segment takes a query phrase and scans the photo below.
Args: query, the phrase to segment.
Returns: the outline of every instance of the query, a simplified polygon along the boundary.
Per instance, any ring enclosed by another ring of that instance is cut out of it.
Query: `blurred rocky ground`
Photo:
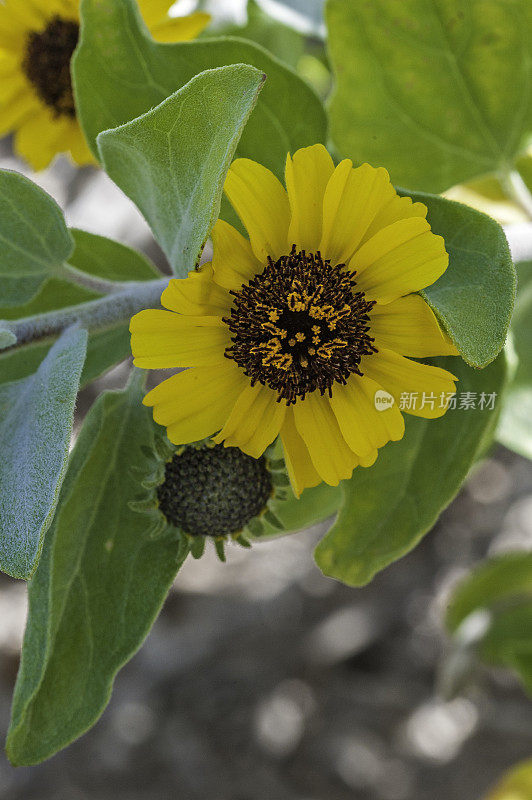
[[[228,564],[220,564],[210,551],[200,562],[187,562],[145,646],[118,676],[111,704],[96,727],[62,754],[38,767],[14,769],[0,755],[0,800],[167,800],[476,800],[513,763],[532,754],[532,708],[512,674],[481,669],[457,697],[442,697],[442,667],[452,655],[441,622],[450,587],[486,554],[532,545],[532,464],[500,447],[473,474],[462,492],[417,550],[379,575],[368,587],[354,591],[322,576],[312,562],[312,549],[321,532],[317,529],[253,547],[251,551],[230,548]],[[102,173],[91,170],[79,172],[61,159],[36,179],[66,210],[68,223],[132,243],[161,263],[161,257],[138,213]],[[25,615],[25,584],[0,577],[0,730],[6,732]],[[5,141],[0,152],[0,167],[22,169]],[[107,386],[122,385],[126,370],[120,366],[102,382]],[[80,414],[89,406],[96,391],[94,387],[82,394]]]

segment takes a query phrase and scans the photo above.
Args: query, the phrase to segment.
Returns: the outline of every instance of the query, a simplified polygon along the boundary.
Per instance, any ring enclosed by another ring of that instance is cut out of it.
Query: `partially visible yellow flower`
[[[323,480],[332,486],[349,477],[355,467],[373,465],[380,447],[403,436],[404,422],[399,405],[407,394],[406,412],[430,419],[443,415],[455,390],[454,376],[445,370],[410,360],[457,352],[424,299],[417,292],[437,280],[449,265],[443,239],[430,231],[425,205],[397,196],[386,171],[365,164],[355,169],[347,159],[335,167],[324,147],[316,144],[286,157],[286,190],[269,170],[248,159],[236,159],[228,173],[224,190],[247,230],[249,241],[221,219],[213,229],[214,260],[183,279],[172,279],[160,299],[166,310],[144,310],[131,319],[132,349],[138,368],[189,368],[153,388],[144,400],[173,443],[186,444],[217,433],[213,441],[237,447],[257,459],[280,433],[292,484],[296,493]]]
[[[44,169],[58,153],[66,152],[80,165],[95,163],[77,120],[71,83],[70,62],[78,40],[79,28],[79,0],[0,0],[0,136],[15,132],[15,150],[36,170]],[[192,39],[209,23],[210,15],[200,12],[184,17],[170,18],[167,13],[174,0],[140,0],[139,5],[146,23],[157,40],[164,42]]]

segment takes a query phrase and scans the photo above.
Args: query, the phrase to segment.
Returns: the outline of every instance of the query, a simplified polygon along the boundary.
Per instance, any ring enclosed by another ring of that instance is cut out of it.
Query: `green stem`
[[[95,330],[128,320],[136,313],[146,308],[160,308],[160,295],[168,284],[168,277],[152,281],[123,284],[122,289],[99,299],[79,305],[56,310],[15,321],[0,321],[0,331],[4,334],[5,348],[15,345],[5,335],[9,333],[16,337],[17,346],[44,338],[58,335],[69,326],[77,324],[89,330]],[[3,338],[0,337],[0,350]]]
[[[520,174],[517,170],[509,170],[501,175],[501,182],[509,198],[521,208],[530,219],[532,219],[532,195]]]
[[[132,282],[109,280],[93,276],[81,271],[69,264],[65,263],[55,271],[56,277],[73,284],[81,286],[99,294],[109,294],[119,292]]]

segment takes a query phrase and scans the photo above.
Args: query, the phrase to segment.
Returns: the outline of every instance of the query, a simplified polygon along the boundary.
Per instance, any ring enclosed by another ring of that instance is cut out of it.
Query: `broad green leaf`
[[[439,359],[437,363],[455,374],[459,378],[457,408],[448,410],[442,418],[431,420],[405,415],[406,431],[402,441],[387,444],[379,453],[376,463],[370,468],[356,468],[351,479],[342,483],[344,499],[335,524],[317,547],[315,554],[317,563],[324,573],[351,585],[359,586],[368,583],[376,573],[411,550],[432,527],[440,514],[458,492],[482,445],[485,432],[490,429],[498,412],[498,403],[485,398],[481,409],[481,392],[488,396],[496,392],[498,401],[504,383],[505,362],[503,354],[483,371],[471,369],[458,357]],[[475,408],[461,409],[461,393],[474,392]]]
[[[129,327],[127,323],[121,322],[115,325],[105,329],[90,332],[87,347],[87,354],[81,375],[80,388],[82,388],[131,355]],[[53,341],[47,339],[33,342],[23,346],[0,352],[0,385],[24,378],[36,371],[39,365],[53,345]]]
[[[528,692],[532,695],[532,552],[515,552],[492,558],[482,564],[467,577],[456,589],[448,607],[446,620],[448,628],[459,638],[472,615],[482,613],[485,619],[482,635],[477,644],[479,655],[489,663],[506,666],[518,672]]]
[[[17,382],[2,384],[0,390],[0,569],[14,577],[27,579],[32,575],[37,565],[46,531],[51,521],[66,468],[75,402],[86,352],[87,332],[82,330],[68,329],[50,350],[35,373]]]
[[[142,281],[160,277],[160,273],[155,267],[144,255],[121,243],[80,229],[69,229],[74,240],[75,248],[68,260],[69,264],[82,272],[112,281]]]
[[[73,61],[74,80],[79,115],[87,138],[94,153],[98,157],[95,141],[99,133],[129,121],[159,104],[197,74],[208,69],[234,64],[249,64],[267,75],[267,80],[240,140],[237,154],[256,160],[278,173],[282,172],[287,152],[326,140],[326,119],[323,107],[313,90],[289,68],[283,65],[258,45],[234,38],[203,39],[173,44],[158,44],[151,39],[132,0],[83,0],[81,6],[82,26],[81,41]],[[197,130],[188,133],[192,141]]]
[[[49,531],[39,567],[29,586],[29,613],[7,742],[7,754],[15,766],[39,763],[73,741],[97,721],[109,700],[115,675],[141,645],[159,611],[183,558],[177,539],[150,537],[150,516],[132,511],[128,505],[142,490],[139,482],[148,468],[143,448],[153,448],[153,425],[149,411],[142,406],[143,387],[137,376],[125,392],[103,394],[88,414],[73,452],[56,517]]]
[[[532,760],[528,760],[519,764],[508,771],[494,789],[488,793],[483,800],[530,800],[532,797]]]
[[[279,501],[273,500],[270,504],[271,510],[282,526],[281,530],[265,520],[263,529],[258,539],[271,538],[289,533],[297,532],[323,521],[335,514],[343,500],[343,494],[340,486],[333,487],[323,483],[316,487],[307,489],[303,492],[298,500],[288,486],[286,490],[289,497],[285,500]]]
[[[532,80],[530,70],[532,39],[532,4],[527,0],[513,0],[509,3],[498,0],[399,0],[328,0],[327,11],[330,55],[337,83],[330,107],[331,136],[339,151],[357,162],[366,161],[389,168],[393,181],[416,189],[438,192],[485,173],[505,171],[526,147],[532,130]]]
[[[532,261],[517,264],[518,290],[516,305],[511,326],[514,348],[518,359],[516,371],[507,393],[498,431],[498,438],[506,446],[524,456],[532,459],[532,281]]]
[[[218,215],[224,179],[240,136],[254,106],[264,78],[263,74],[254,68],[244,65],[236,65],[203,72],[153,110],[127,124],[99,135],[98,143],[105,169],[118,186],[135,202],[147,220],[175,272],[183,276],[196,265],[198,256]]]
[[[102,293],[97,281],[91,284],[90,277],[118,283],[128,281],[145,281],[160,277],[158,270],[140,253],[119,242],[78,229],[69,229],[74,243],[74,250],[68,258],[68,263],[58,267],[58,275],[63,276],[46,279],[41,285],[36,295],[19,305],[3,305],[3,296],[0,296],[0,319],[13,320],[36,315],[57,309],[81,304],[98,298]],[[86,282],[87,286],[74,283],[78,278]]]
[[[233,25],[222,29],[221,33],[226,36],[233,35],[249,40],[263,47],[279,59],[295,69],[301,56],[304,52],[304,38],[299,32],[275,19],[266,13],[255,0],[248,0],[247,7],[247,23],[242,26]]]
[[[73,250],[73,243],[65,224],[62,212],[51,197],[21,174],[0,169],[0,273],[1,291],[0,302],[2,306],[18,305],[28,301],[37,294],[43,283],[55,274]]]
[[[512,313],[516,288],[515,272],[505,235],[502,229],[492,218],[470,207],[432,195],[400,191],[422,202],[428,207],[428,219],[434,232],[443,236],[449,256],[449,266],[440,279],[421,292],[437,314],[465,360],[474,367],[482,368],[496,357],[504,345]]]
[[[27,302],[16,305],[3,305],[4,298],[0,294],[0,320],[17,320],[65,307],[78,305],[85,302],[97,299],[100,295],[81,286],[56,278],[51,278],[42,283],[36,295]]]

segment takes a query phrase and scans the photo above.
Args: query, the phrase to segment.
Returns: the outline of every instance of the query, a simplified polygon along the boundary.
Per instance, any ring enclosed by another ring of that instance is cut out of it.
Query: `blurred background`
[[[352,590],[322,576],[312,561],[312,548],[323,532],[319,527],[281,540],[255,545],[251,551],[228,547],[228,564],[221,564],[211,551],[198,562],[190,560],[182,571],[160,617],[141,652],[119,673],[110,705],[95,728],[67,750],[39,767],[15,769],[0,754],[0,799],[51,800],[179,798],[189,800],[479,800],[505,769],[532,754],[532,727],[529,701],[511,674],[474,665],[458,670],[460,654],[453,651],[443,629],[443,613],[452,586],[485,556],[532,544],[532,463],[499,447],[479,466],[433,530],[413,553],[385,570],[366,589]],[[63,158],[36,176],[13,156],[9,139],[0,143],[0,167],[26,172],[61,204],[69,224],[121,240],[143,250],[165,270],[164,260],[139,213],[102,172],[92,169],[78,171]],[[24,584],[0,575],[0,728],[6,732],[26,613]],[[260,5],[318,41],[322,30],[321,0],[291,0],[289,12],[273,0]],[[215,13],[219,27],[245,23],[245,2],[215,0],[200,5]],[[83,392],[78,409],[80,419],[101,389],[123,386],[127,372],[125,364]],[[523,246],[524,228],[516,208],[498,209],[515,253]],[[300,53],[297,66],[326,91],[328,76],[305,57]],[[178,12],[187,13],[199,4],[180,0]]]

